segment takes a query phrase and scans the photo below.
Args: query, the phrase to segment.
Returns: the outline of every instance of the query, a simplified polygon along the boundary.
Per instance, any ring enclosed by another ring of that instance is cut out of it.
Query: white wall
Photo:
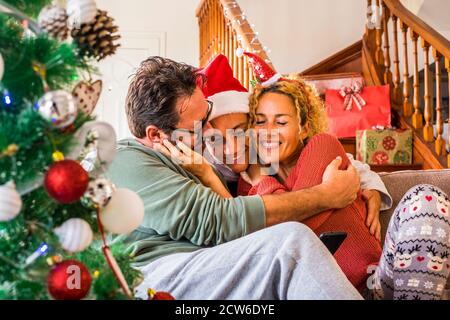
[[[121,45],[116,55],[107,58],[99,64],[103,82],[103,89],[101,97],[96,109],[97,119],[109,122],[114,127],[119,138],[130,136],[124,110],[124,104],[130,76],[142,60],[151,55],[158,55],[194,65],[198,65],[198,26],[195,13],[199,0],[97,0],[98,8],[108,11],[119,27],[119,32],[122,37],[120,41]]]
[[[247,15],[250,23],[255,24],[255,31],[259,31],[259,37],[263,45],[268,47],[271,51],[269,55],[277,71],[284,73],[301,71],[317,63],[331,55],[361,39],[364,32],[367,2],[363,0],[246,0],[237,0],[242,9]]]

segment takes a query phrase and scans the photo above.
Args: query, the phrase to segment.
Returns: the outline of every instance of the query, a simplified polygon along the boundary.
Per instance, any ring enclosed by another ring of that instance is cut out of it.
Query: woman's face
[[[237,174],[246,170],[248,166],[248,147],[247,138],[244,139],[243,135],[238,134],[227,138],[227,130],[236,130],[235,133],[245,132],[247,127],[248,115],[245,113],[233,113],[217,117],[209,122],[213,128],[219,130],[224,138],[223,145],[223,155],[224,157],[223,162]],[[228,163],[227,158],[233,161],[229,162]]]
[[[260,99],[256,111],[256,122],[254,128],[258,137],[258,154],[263,163],[269,164],[278,162],[283,165],[297,160],[302,147],[299,140],[303,140],[308,136],[307,127],[300,128],[300,123],[295,106],[291,98],[285,94],[269,92],[263,95]]]

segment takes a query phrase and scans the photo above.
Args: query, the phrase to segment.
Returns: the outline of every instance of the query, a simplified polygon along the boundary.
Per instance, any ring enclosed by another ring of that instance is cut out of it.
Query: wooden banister
[[[433,28],[427,24],[416,15],[412,13],[406,8],[403,5],[399,0],[382,0],[384,4],[388,7],[391,13],[396,16],[411,29],[427,42],[430,46],[434,48],[444,56],[450,57],[450,41],[448,40]]]
[[[450,86],[448,78],[442,77],[441,67],[444,62],[446,69],[450,76],[450,41],[443,36],[403,6],[400,0],[375,0],[376,9],[371,7],[367,16],[373,17],[366,28],[363,38],[363,47],[370,51],[364,56],[367,64],[369,59],[375,61],[373,68],[374,79],[382,79],[379,84],[385,83],[390,85],[393,90],[391,95],[393,107],[400,106],[400,124],[413,129],[415,133],[415,148],[422,158],[426,159],[431,168],[437,168],[450,167],[450,154],[446,148],[450,149],[450,143],[446,145],[443,135],[444,131],[444,118],[441,85]],[[400,55],[399,49],[403,49],[402,55],[403,75],[403,83],[400,83],[399,59]],[[393,64],[390,60],[390,39],[393,39]],[[403,47],[400,48],[397,38],[399,29],[401,30]],[[423,52],[423,65],[419,65],[419,44]],[[434,63],[434,71],[430,70],[430,52]],[[435,88],[435,100],[432,99],[432,88]],[[412,83],[410,78],[410,66],[412,71]],[[411,50],[412,56],[411,60],[408,50]],[[375,1],[368,1],[369,6]],[[412,85],[412,96],[409,91]],[[400,87],[404,89],[400,95]],[[393,28],[388,28],[390,22]]]
[[[266,51],[242,11],[238,3],[232,0],[201,0],[196,11],[196,15],[198,20],[200,35],[200,67],[204,66],[219,53],[224,54],[228,58],[235,77],[248,89],[253,76],[252,70],[248,63],[248,58],[245,56],[241,58],[236,57],[235,53],[236,49],[240,47],[247,51],[257,54],[273,68],[273,66],[268,56]]]

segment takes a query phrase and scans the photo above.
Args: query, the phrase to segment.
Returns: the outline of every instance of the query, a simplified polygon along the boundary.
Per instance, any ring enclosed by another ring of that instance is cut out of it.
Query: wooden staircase
[[[449,112],[443,112],[443,100],[447,109],[448,103],[450,64],[450,42],[403,6],[399,0],[367,0],[368,8],[375,6],[379,10],[371,10],[367,12],[368,22],[362,39],[299,74],[307,80],[337,79],[351,75],[362,75],[366,85],[390,85],[393,123],[396,127],[413,129],[414,135],[414,163],[410,166],[373,166],[374,171],[392,171],[410,169],[441,169],[450,167],[450,143],[444,139],[444,126],[450,127]],[[229,59],[236,77],[249,89],[253,74],[246,61],[246,57],[238,59],[234,53],[238,46],[258,54],[270,64],[269,58],[236,1],[224,0],[203,0],[198,7],[197,14],[200,30],[200,65],[206,65],[217,53],[224,53]],[[355,154],[355,139],[340,139],[348,152]],[[424,63],[422,72],[418,62],[419,43],[423,51]],[[430,53],[434,63],[430,64]],[[431,65],[435,71],[430,70]],[[399,37],[402,42],[400,46]]]

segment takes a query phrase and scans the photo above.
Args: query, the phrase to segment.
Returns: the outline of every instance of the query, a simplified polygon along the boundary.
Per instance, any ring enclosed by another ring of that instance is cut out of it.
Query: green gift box
[[[412,138],[412,131],[408,129],[385,129],[381,130],[356,130],[356,159],[365,163],[372,165],[408,165],[412,164]]]

